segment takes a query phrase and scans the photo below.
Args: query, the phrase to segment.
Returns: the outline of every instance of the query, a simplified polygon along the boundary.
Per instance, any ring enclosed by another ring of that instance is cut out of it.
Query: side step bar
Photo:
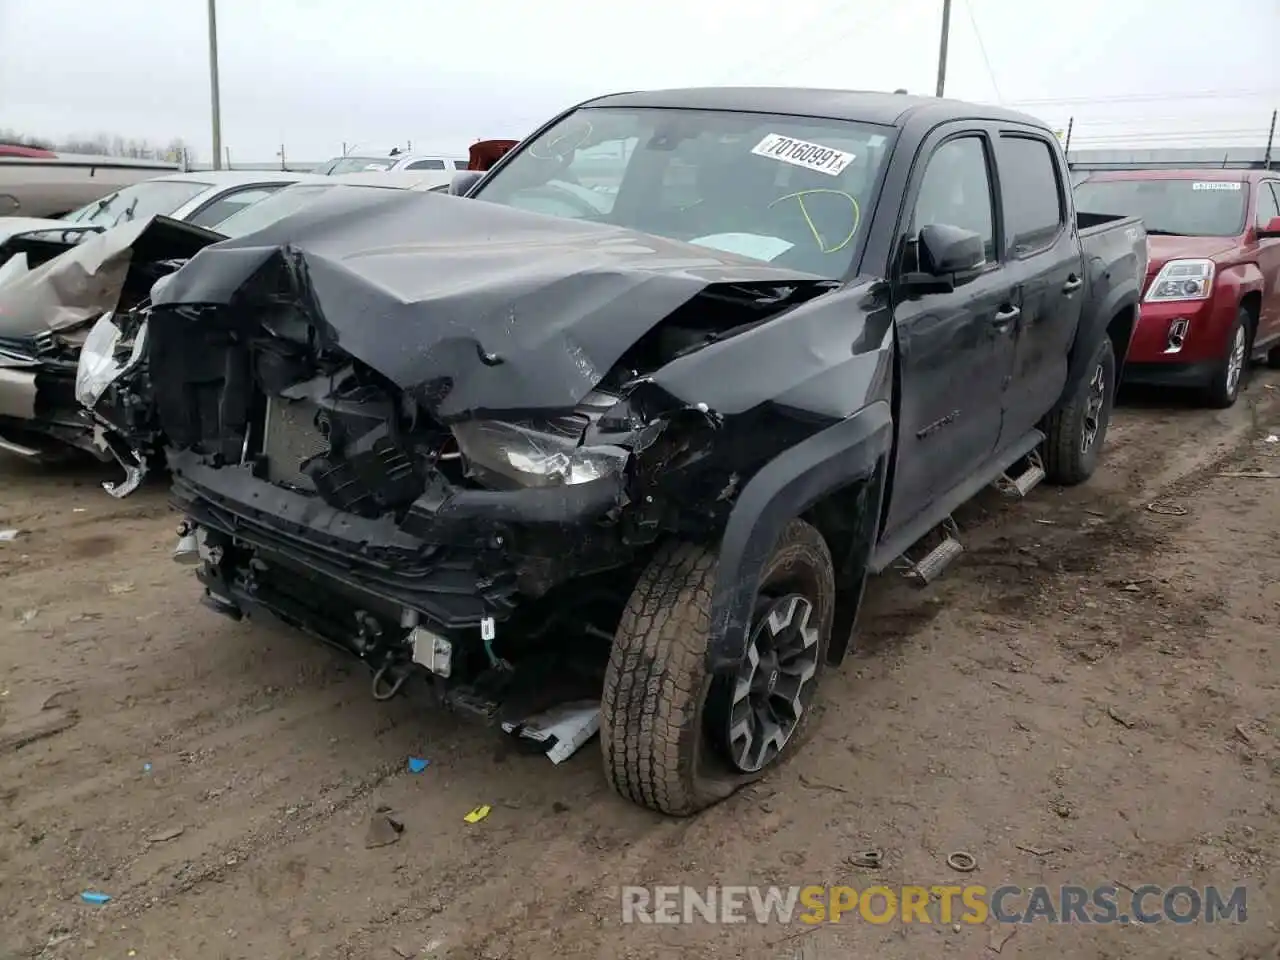
[[[921,586],[925,586],[937,579],[952,562],[962,554],[964,547],[959,538],[959,530],[953,518],[949,517],[935,529],[938,539],[937,543],[927,554],[917,561],[904,552],[901,558],[901,566],[906,576],[914,580]]]
[[[0,436],[0,450],[27,459],[37,459],[41,456],[40,451],[15,442],[6,440]]]
[[[994,485],[999,492],[1013,499],[1022,499],[1047,477],[1039,451],[1035,450],[1020,460],[1026,466],[1021,473],[1015,475],[1011,472],[1018,463],[1011,464],[1009,469],[994,481]]]

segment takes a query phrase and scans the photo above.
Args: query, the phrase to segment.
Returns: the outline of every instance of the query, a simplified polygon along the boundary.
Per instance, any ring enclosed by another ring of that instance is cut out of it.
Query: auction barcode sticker
[[[1240,191],[1243,185],[1239,182],[1210,181],[1212,182],[1193,182],[1192,187],[1193,191],[1209,190]]]
[[[752,148],[751,153],[836,177],[856,158],[854,154],[806,141],[771,133]]]

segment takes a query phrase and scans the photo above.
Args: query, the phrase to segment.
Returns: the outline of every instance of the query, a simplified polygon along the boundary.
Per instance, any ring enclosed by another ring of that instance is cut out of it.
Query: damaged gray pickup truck
[[[176,556],[197,563],[208,605],[233,617],[263,609],[366,660],[381,699],[414,677],[428,678],[445,703],[512,724],[556,702],[596,702],[607,778],[623,796],[670,815],[693,814],[769,770],[795,749],[824,671],[846,656],[867,577],[894,566],[927,583],[961,550],[952,512],[988,484],[1020,497],[1041,480],[1078,484],[1095,470],[1133,328],[1147,253],[1139,220],[1101,217],[1077,223],[1063,157],[1051,131],[1029,117],[992,107],[894,95],[818,91],[709,89],[611,95],[581,105],[552,120],[484,174],[459,174],[454,196],[398,193],[325,198],[259,232],[206,247],[153,294],[148,357],[183,524]]]

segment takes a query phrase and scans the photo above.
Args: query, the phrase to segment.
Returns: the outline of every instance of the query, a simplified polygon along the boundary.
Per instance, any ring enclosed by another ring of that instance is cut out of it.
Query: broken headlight
[[[122,332],[115,322],[114,312],[108,312],[97,321],[87,336],[81,348],[75,379],[75,395],[78,402],[90,410],[94,409],[104,392],[123,374],[130,371],[140,362],[145,348],[146,328],[145,323],[135,337],[130,356],[123,362],[117,359]]]
[[[452,431],[459,448],[472,471],[524,487],[550,487],[585,483],[620,472],[627,461],[628,451],[612,446],[580,446],[579,441],[588,422],[587,418],[575,416],[537,427],[494,421],[469,421],[454,425]]]

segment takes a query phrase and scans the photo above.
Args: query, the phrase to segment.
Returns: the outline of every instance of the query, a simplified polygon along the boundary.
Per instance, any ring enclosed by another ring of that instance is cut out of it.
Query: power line
[[[1199,116],[1191,115],[1152,117],[1141,115],[1097,118],[1082,116],[1077,113],[1068,114],[1064,113],[1045,114],[1040,117],[1044,120],[1054,119],[1064,121],[1074,119],[1077,129],[1083,127],[1092,128],[1096,126],[1128,126],[1158,124],[1162,123],[1176,124],[1185,129],[1189,125],[1211,121],[1221,121],[1225,120],[1245,122],[1256,119],[1264,128],[1269,123],[1270,111],[1225,114],[1216,112]]]
[[[982,37],[982,33],[978,25],[971,0],[964,0],[966,11],[976,38],[980,54],[996,95],[997,103],[1002,103],[1003,101],[998,83]]]
[[[1105,103],[1128,103],[1173,102],[1202,99],[1238,99],[1268,96],[1275,97],[1280,95],[1280,89],[1272,88],[1262,88],[1250,90],[1212,90],[1174,94],[1140,94],[1112,96],[1047,99],[1037,99],[1010,101],[1010,105],[1022,106],[1037,105],[1065,105],[1074,104],[1089,105]]]

